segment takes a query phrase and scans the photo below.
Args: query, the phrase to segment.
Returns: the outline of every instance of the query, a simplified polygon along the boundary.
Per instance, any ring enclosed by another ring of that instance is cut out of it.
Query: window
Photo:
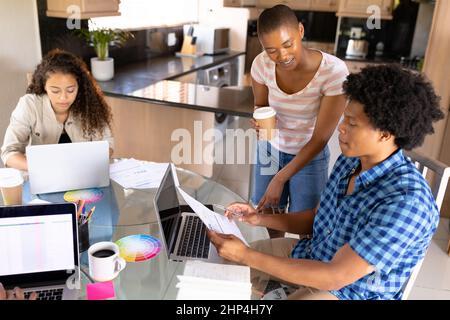
[[[95,25],[89,24],[89,28],[102,27],[126,29],[140,29],[149,27],[170,26],[198,21],[198,0],[121,0],[119,9],[121,13],[121,16],[91,18]]]

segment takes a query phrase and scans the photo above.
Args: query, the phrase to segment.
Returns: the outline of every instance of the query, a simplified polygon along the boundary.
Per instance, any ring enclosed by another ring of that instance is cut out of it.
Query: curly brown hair
[[[75,100],[69,109],[73,117],[81,121],[83,133],[85,137],[92,137],[97,134],[101,135],[106,126],[111,130],[112,122],[112,115],[110,107],[106,102],[100,88],[89,72],[85,63],[79,58],[71,53],[58,49],[54,49],[47,53],[35,70],[33,74],[31,82],[28,87],[26,92],[32,94],[41,95],[46,94],[45,85],[50,75],[56,73],[69,74],[74,76],[78,84],[78,92]]]

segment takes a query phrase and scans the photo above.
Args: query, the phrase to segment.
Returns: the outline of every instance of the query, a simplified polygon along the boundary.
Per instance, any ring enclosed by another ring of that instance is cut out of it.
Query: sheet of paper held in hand
[[[248,246],[249,246],[235,222],[236,221],[230,220],[226,217],[215,212],[211,210],[185,192],[178,186],[178,190],[186,202],[192,209],[200,218],[205,225],[210,229],[219,233],[226,234],[232,234],[240,239]]]

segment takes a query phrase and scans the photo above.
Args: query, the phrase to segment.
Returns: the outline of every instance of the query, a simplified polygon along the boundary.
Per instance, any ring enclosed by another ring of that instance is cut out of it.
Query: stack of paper
[[[157,163],[143,162],[133,159],[125,159],[110,165],[110,178],[118,183],[125,188],[133,188],[137,189],[152,188],[158,188],[166,171],[168,163]]]
[[[176,286],[179,290],[177,296],[177,300],[230,300],[234,299],[243,300],[250,300],[251,296],[250,267],[244,266],[208,263],[207,262],[191,260],[193,261],[187,261],[185,267],[183,275],[177,276],[179,281]]]

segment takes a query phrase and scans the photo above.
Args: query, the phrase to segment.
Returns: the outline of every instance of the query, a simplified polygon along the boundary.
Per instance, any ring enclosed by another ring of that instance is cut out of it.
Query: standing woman
[[[278,135],[270,141],[258,141],[258,158],[254,172],[252,202],[259,209],[266,209],[266,213],[284,211],[289,202],[289,212],[297,212],[316,207],[319,201],[321,192],[324,188],[328,177],[329,150],[327,144],[334,131],[346,105],[346,99],[343,93],[342,85],[348,74],[348,70],[344,62],[336,57],[320,51],[303,47],[304,28],[290,8],[284,5],[278,5],[262,12],[258,19],[258,36],[264,51],[254,59],[251,70],[252,84],[254,96],[255,108],[269,106],[276,110]],[[269,176],[261,169],[275,165],[278,171]],[[254,128],[258,130],[257,123],[253,121]],[[272,237],[282,235],[273,233]]]
[[[51,144],[90,141],[105,140],[109,143],[111,156],[113,151],[113,140],[111,132],[112,118],[111,110],[105,101],[101,90],[93,79],[83,61],[71,53],[56,49],[49,52],[37,67],[33,74],[31,82],[27,89],[27,94],[21,97],[11,116],[10,123],[6,131],[3,145],[1,149],[1,159],[6,166],[24,170],[28,169],[25,151],[27,145]]]

